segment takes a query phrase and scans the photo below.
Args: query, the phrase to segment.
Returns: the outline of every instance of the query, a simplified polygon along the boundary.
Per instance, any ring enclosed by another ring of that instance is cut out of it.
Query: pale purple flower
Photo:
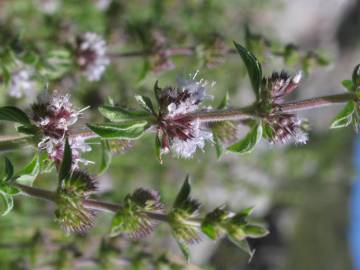
[[[89,81],[99,81],[106,68],[110,63],[110,61],[106,54],[107,49],[105,40],[100,36],[95,33],[87,32],[77,37],[76,51],[77,63],[83,73]]]
[[[8,89],[8,95],[15,98],[21,98],[25,96],[30,100],[34,98],[36,91],[35,92],[36,85],[36,81],[33,79],[34,75],[34,70],[31,68],[26,66],[20,62],[17,62],[17,67],[12,71]]]
[[[42,132],[44,136],[38,145],[39,149],[46,150],[50,158],[57,163],[61,162],[63,155],[65,143],[65,138],[69,137],[69,143],[72,149],[73,161],[74,167],[78,167],[79,162],[86,164],[90,163],[80,157],[81,153],[90,151],[91,147],[85,142],[85,138],[78,136],[69,136],[70,127],[74,125],[78,120],[82,113],[87,107],[81,110],[76,110],[70,101],[70,94],[61,95],[56,92],[52,95],[45,93],[38,98],[38,102],[32,105],[32,119],[34,123]]]
[[[283,102],[284,97],[290,94],[295,90],[296,90],[301,80],[302,76],[302,71],[298,72],[295,76],[291,76],[283,71],[279,73],[278,72],[274,72],[271,77],[264,80],[265,85],[265,89],[264,94],[269,96],[263,98],[270,98],[273,104],[278,104]]]
[[[195,80],[196,74],[192,78],[188,79],[178,78],[178,88],[168,88],[162,91],[159,97],[160,112],[158,120],[158,134],[161,139],[161,153],[163,154],[170,151],[179,157],[190,158],[193,156],[197,149],[203,149],[205,145],[206,141],[212,141],[212,133],[207,126],[202,124],[198,119],[190,118],[187,115],[197,111],[204,110],[201,103],[207,98],[206,91],[207,82],[203,80],[199,81]]]
[[[60,164],[62,160],[64,152],[65,142],[64,138],[57,139],[49,136],[45,136],[38,144],[38,148],[46,151],[50,159],[54,161],[56,164]],[[80,163],[87,165],[93,163],[93,162],[86,160],[80,157],[82,153],[91,151],[91,147],[86,143],[84,138],[80,136],[73,137],[69,137],[68,141],[72,151],[73,168],[78,168]]]
[[[269,138],[272,143],[280,142],[285,144],[287,143],[306,144],[308,140],[308,135],[303,127],[305,120],[299,118],[293,114],[282,114],[278,115],[269,116],[267,120],[273,130],[273,134],[271,138]]]

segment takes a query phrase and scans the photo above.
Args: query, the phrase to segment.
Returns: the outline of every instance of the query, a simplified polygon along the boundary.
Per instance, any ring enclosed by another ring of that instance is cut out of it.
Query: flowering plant
[[[164,156],[170,154],[177,159],[195,159],[198,152],[200,157],[211,146],[215,147],[218,159],[225,154],[247,154],[257,151],[256,146],[262,141],[275,149],[275,144],[306,144],[311,138],[309,123],[297,112],[331,105],[346,103],[330,125],[331,129],[353,125],[358,131],[360,109],[359,105],[360,65],[354,68],[351,79],[341,82],[347,92],[335,95],[316,97],[298,101],[287,101],[299,90],[301,82],[314,66],[328,64],[325,58],[314,52],[303,52],[291,45],[275,49],[270,41],[252,32],[247,27],[245,35],[245,47],[234,41],[234,48],[229,47],[220,34],[210,35],[196,46],[177,47],[160,31],[141,32],[143,49],[120,53],[107,47],[108,42],[100,34],[85,31],[57,44],[56,48],[44,49],[45,45],[39,44],[18,48],[11,43],[0,49],[2,64],[0,80],[12,102],[0,108],[0,122],[16,127],[16,134],[0,136],[0,151],[6,153],[33,146],[34,158],[23,168],[16,172],[10,159],[5,157],[4,174],[0,182],[0,196],[4,205],[2,215],[8,215],[14,206],[14,199],[23,194],[55,204],[54,219],[66,233],[85,235],[94,227],[102,227],[96,224],[98,212],[107,212],[111,214],[109,237],[137,240],[150,236],[161,223],[167,224],[184,257],[189,261],[191,253],[189,247],[205,238],[213,239],[227,238],[251,257],[255,254],[251,239],[266,237],[271,232],[264,223],[252,217],[254,207],[231,209],[226,203],[211,210],[190,196],[191,186],[190,176],[186,177],[179,191],[169,195],[151,188],[137,187],[134,192],[125,195],[120,205],[109,200],[119,200],[101,192],[102,177],[112,165],[112,156],[132,150],[141,152],[150,160],[149,148],[141,149],[134,143],[152,137],[154,157],[163,167],[173,158]],[[227,56],[238,54],[249,76],[253,99],[247,106],[241,107],[230,99],[231,95],[223,91],[223,98],[218,105],[214,101],[215,83],[201,78],[198,71],[190,75],[177,77],[176,82],[165,87],[161,81],[154,81],[152,97],[140,94],[128,101],[126,97],[118,103],[115,99],[108,97],[103,103],[103,96],[90,97],[85,107],[78,109],[70,96],[78,97],[75,88],[72,93],[64,92],[70,80],[76,83],[83,80],[97,88],[102,82],[103,77],[112,76],[114,60],[135,57],[144,58],[144,70],[140,80],[144,80],[151,70],[153,77],[176,67],[172,58],[198,55],[202,67],[213,68],[224,63]],[[288,65],[294,58],[301,62],[301,71],[291,74],[284,71],[268,72],[264,70],[265,55],[269,52],[275,56],[283,58]],[[61,1],[40,1],[43,14],[54,14],[61,6]],[[55,189],[45,189],[35,186],[44,175],[48,176],[56,174]],[[107,11],[111,1],[94,1],[94,8]],[[96,157],[90,155],[101,148],[100,170],[95,172]],[[58,91],[52,91],[46,86],[48,82],[56,82]],[[99,114],[90,114],[90,107],[98,109]],[[27,102],[25,109],[21,104],[22,100]],[[133,100],[137,102],[137,107],[132,105]],[[173,204],[168,204],[170,196]],[[199,213],[204,207],[204,214]],[[39,93],[42,88],[48,89]]]

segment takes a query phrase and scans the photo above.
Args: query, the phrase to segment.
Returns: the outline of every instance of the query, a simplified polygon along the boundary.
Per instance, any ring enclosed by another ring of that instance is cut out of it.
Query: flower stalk
[[[41,199],[53,202],[56,202],[57,198],[57,196],[55,192],[50,191],[43,189],[33,187],[17,183],[13,183],[12,185],[20,190],[21,190],[22,193],[29,196]]]
[[[13,183],[13,186],[19,189],[24,194],[36,198],[56,203],[57,199],[57,193],[47,190],[35,187],[24,185],[17,183]],[[106,212],[115,213],[123,207],[119,204],[91,199],[84,199],[82,202],[84,206],[89,209],[94,210]],[[165,222],[169,221],[168,215],[166,214],[150,212],[146,212],[146,215],[151,219],[158,221]],[[196,218],[189,220],[188,219],[187,224],[196,227],[200,227],[200,219]]]

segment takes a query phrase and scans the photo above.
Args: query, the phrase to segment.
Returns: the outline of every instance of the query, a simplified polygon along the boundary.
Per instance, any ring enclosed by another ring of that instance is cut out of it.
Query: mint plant
[[[25,111],[15,106],[0,107],[0,120],[13,123],[18,134],[11,136],[4,135],[0,139],[0,151],[14,151],[26,145],[32,145],[37,150],[34,157],[27,166],[16,172],[9,159],[5,158],[4,174],[0,186],[0,196],[4,205],[2,215],[8,214],[14,206],[14,197],[22,194],[46,200],[56,204],[55,219],[67,233],[85,233],[96,224],[96,213],[100,211],[110,212],[113,216],[110,228],[110,237],[121,235],[135,240],[148,236],[162,223],[166,223],[186,259],[190,259],[189,245],[199,242],[204,235],[214,240],[225,236],[252,257],[254,253],[247,239],[264,237],[269,233],[265,226],[249,219],[254,207],[232,210],[224,204],[207,213],[200,214],[201,202],[190,197],[191,187],[188,175],[172,205],[168,206],[162,201],[160,192],[147,188],[139,188],[124,198],[122,204],[92,198],[97,191],[98,181],[83,168],[94,163],[82,157],[84,153],[92,151],[91,144],[100,144],[102,148],[101,175],[111,166],[112,153],[131,149],[135,141],[149,134],[154,137],[154,157],[164,164],[164,156],[169,153],[178,158],[191,159],[198,150],[206,151],[205,145],[215,145],[218,157],[227,152],[242,154],[251,153],[263,138],[271,144],[284,143],[305,144],[309,139],[308,122],[297,115],[297,111],[314,109],[339,103],[346,103],[331,125],[331,129],[354,125],[358,130],[359,120],[359,91],[360,79],[359,66],[355,67],[351,80],[342,82],[347,91],[342,94],[311,98],[298,101],[286,101],[287,97],[297,89],[302,79],[302,72],[290,75],[284,71],[274,72],[267,78],[260,62],[252,52],[235,42],[235,50],[226,50],[217,38],[214,47],[206,47],[208,64],[218,62],[208,55],[224,56],[229,53],[237,52],[247,69],[254,97],[253,102],[244,108],[229,103],[228,93],[218,105],[209,105],[212,99],[208,89],[213,83],[198,78],[197,73],[187,77],[178,77],[176,85],[162,86],[157,80],[154,84],[153,97],[134,95],[139,107],[133,109],[116,105],[112,99],[98,108],[105,121],[78,121],[87,114],[88,107],[77,110],[70,100],[70,95],[47,91],[39,95],[37,100]],[[34,88],[29,74],[55,80],[66,73],[78,71],[90,81],[99,81],[109,64],[111,55],[107,54],[105,41],[98,35],[88,32],[77,37],[75,44],[49,52],[45,56],[37,52],[25,50],[15,54],[11,49],[2,51],[1,58],[9,60],[3,69],[2,79],[9,90],[9,96],[20,97]],[[157,69],[163,70],[172,65],[168,57],[174,55],[192,55],[196,48],[166,48],[157,44],[156,48],[137,53],[131,53],[115,56],[157,56]],[[33,182],[41,175],[52,170],[56,170],[58,177],[56,190],[47,190],[34,187]],[[34,73],[20,71],[20,60],[31,66]],[[245,126],[249,132],[244,136],[239,136],[239,129]]]

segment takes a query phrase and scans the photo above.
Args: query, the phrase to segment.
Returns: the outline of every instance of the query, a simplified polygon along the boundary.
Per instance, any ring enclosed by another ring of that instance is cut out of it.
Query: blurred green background
[[[347,240],[348,212],[348,200],[353,176],[352,155],[353,130],[328,130],[329,123],[339,108],[334,107],[304,113],[311,124],[310,141],[307,145],[277,146],[261,143],[253,154],[245,156],[226,154],[218,161],[214,148],[210,145],[191,160],[180,160],[167,156],[161,166],[154,155],[153,136],[146,136],[137,142],[131,150],[115,157],[108,171],[99,177],[100,197],[110,201],[120,202],[124,196],[140,186],[158,189],[167,204],[171,204],[187,173],[191,174],[194,196],[202,202],[204,210],[210,210],[226,201],[234,210],[255,205],[255,218],[268,224],[271,234],[263,239],[250,242],[256,250],[255,256],[249,264],[247,255],[225,240],[214,242],[206,240],[192,247],[192,264],[186,265],[167,227],[162,225],[150,238],[135,242],[120,237],[106,238],[112,220],[109,214],[98,214],[97,224],[88,234],[81,236],[66,236],[54,221],[54,206],[31,198],[17,197],[13,213],[0,218],[0,269],[240,269],[344,270],[352,269]],[[297,1],[275,0],[268,1],[254,0],[134,0],[130,1],[114,0],[101,6],[102,0],[0,0],[0,46],[19,39],[23,46],[43,51],[64,46],[80,33],[88,31],[100,34],[107,40],[109,53],[115,54],[120,52],[139,51],[146,47],[148,36],[155,32],[160,32],[170,47],[185,47],[203,44],[214,34],[220,35],[227,46],[231,47],[233,40],[245,44],[245,26],[269,40],[277,47],[295,44],[301,53],[311,50],[319,50],[329,56],[331,64],[325,67],[314,65],[294,97],[298,99],[341,92],[341,80],[349,78],[358,57],[358,21],[353,10],[359,11],[359,3],[349,0],[309,0]],[[151,94],[153,84],[158,79],[161,86],[174,85],[176,76],[199,71],[199,77],[217,83],[210,91],[216,103],[229,91],[232,106],[248,105],[253,99],[250,84],[240,57],[233,55],[224,57],[224,63],[210,69],[203,65],[203,55],[199,53],[193,57],[179,56],[173,57],[176,68],[160,73],[155,73],[148,69],[150,60],[142,57],[112,58],[112,62],[99,82],[88,82],[73,71],[56,80],[39,83],[38,93],[47,88],[70,93],[77,107],[92,106],[82,121],[101,120],[96,108],[110,97],[117,103],[131,107],[135,104],[134,94]],[[290,63],[269,49],[259,48],[266,75],[275,70],[297,71],[303,67],[303,62]],[[8,155],[19,168],[31,159],[34,149],[26,148]],[[27,110],[30,100],[16,100],[8,97],[5,86],[1,93],[0,105],[15,104]],[[56,187],[56,175],[46,174],[38,178],[35,185],[43,187]],[[99,169],[99,146],[93,145],[94,151],[88,154],[87,158],[96,162],[89,170],[95,174]],[[1,125],[1,133],[11,134],[14,130]],[[57,2],[55,10],[44,9],[49,2]]]

